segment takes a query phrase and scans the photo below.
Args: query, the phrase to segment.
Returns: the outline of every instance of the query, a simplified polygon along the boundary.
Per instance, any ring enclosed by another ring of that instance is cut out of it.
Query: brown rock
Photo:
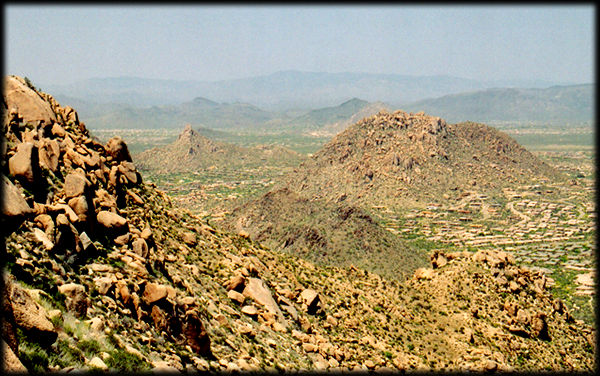
[[[126,144],[120,136],[115,136],[110,139],[107,143],[105,147],[107,152],[116,162],[125,161],[131,162],[132,160]]]
[[[150,314],[156,328],[161,331],[168,331],[168,322],[166,313],[163,309],[156,305],[152,306],[151,314]]]
[[[81,173],[75,172],[70,172],[65,179],[64,188],[65,194],[67,198],[75,197],[85,195],[87,187],[91,185],[88,179]]]
[[[248,305],[242,307],[241,312],[247,315],[252,317],[256,317],[258,315],[258,311],[256,307]],[[234,292],[236,291],[231,290]]]
[[[2,189],[1,191],[3,196],[1,201],[2,209],[2,216],[0,220],[2,231],[7,234],[17,229],[27,217],[33,214],[33,210],[29,206],[21,194],[20,190],[15,186],[12,183],[8,178],[2,175]]]
[[[57,337],[57,333],[52,323],[49,319],[46,311],[42,306],[35,302],[28,292],[15,283],[13,277],[10,276],[5,278],[5,293],[6,304],[10,304],[13,314],[15,324],[19,327],[33,340],[44,345],[48,345],[53,344]]]
[[[116,297],[120,297],[120,298],[124,305],[129,305],[131,299],[131,295],[126,282],[122,281],[118,281],[117,283],[116,292]]]
[[[64,213],[63,217],[68,219],[68,222],[73,223],[77,223],[79,222],[79,218],[78,216],[73,209],[69,206],[65,204],[62,204],[58,203],[60,204],[56,204],[49,206],[47,206],[47,209],[52,212],[60,212]],[[67,224],[65,223],[59,223],[57,219],[57,225]]]
[[[228,290],[234,290],[238,292],[242,292],[244,290],[245,286],[246,279],[241,275],[237,275],[233,277],[229,280],[229,281],[225,283],[224,287]]]
[[[210,339],[206,330],[196,310],[190,310],[186,312],[183,332],[186,338],[188,344],[194,352],[200,355],[207,356],[211,356]]]
[[[123,217],[115,213],[103,210],[98,213],[97,218],[98,223],[102,226],[107,230],[115,231],[119,232],[128,230],[128,221]]]
[[[60,153],[60,147],[57,141],[44,138],[39,142],[38,154],[39,164],[43,167],[53,172],[57,171],[59,159]]]
[[[144,291],[141,298],[148,306],[168,296],[167,286],[154,283],[147,283],[145,286]]]
[[[135,203],[139,205],[143,205],[144,204],[144,200],[138,195],[130,190],[127,190],[127,195],[129,195]]]
[[[86,294],[85,288],[83,285],[72,283],[68,283],[58,287],[59,291],[66,296],[66,307],[70,312],[74,313],[77,318],[85,317],[87,314],[87,310],[90,305],[90,302]]]
[[[15,76],[6,76],[4,80],[4,96],[6,105],[8,109],[14,109],[18,112],[19,116],[23,118],[23,122],[35,124],[39,121],[43,121],[46,125],[58,121],[49,103],[44,100],[36,91],[27,86],[23,78]]]
[[[38,151],[34,144],[30,142],[25,142],[17,145],[16,153],[9,159],[9,173],[13,176],[26,181],[30,183],[34,183],[36,179],[40,176],[39,171]]]
[[[34,228],[33,233],[36,240],[42,244],[47,251],[51,250],[54,246],[53,242],[49,239],[45,232],[37,228]]]
[[[235,301],[240,304],[243,304],[245,300],[245,296],[237,291],[233,290],[230,290],[227,295],[230,299]]]
[[[539,338],[545,340],[550,340],[547,322],[545,313],[539,312],[531,319],[531,333],[533,338]]]
[[[448,259],[445,254],[439,252],[435,252],[431,257],[431,263],[433,268],[440,268],[444,266],[448,263]]]
[[[110,185],[116,187],[119,185],[119,174],[118,167],[116,166],[112,166],[109,173],[109,177],[108,180]]]
[[[432,279],[434,273],[432,269],[426,268],[419,268],[415,270],[414,274],[414,278],[417,279]]]
[[[92,241],[89,237],[86,232],[82,232],[79,236],[82,248],[83,251],[90,256],[96,254],[97,250],[96,246],[94,245]]]
[[[106,295],[110,289],[111,289],[115,282],[116,281],[112,278],[107,276],[108,277],[99,277],[94,279],[94,282],[96,289],[100,295]]]
[[[138,182],[138,179],[136,170],[135,165],[131,162],[126,161],[122,161],[118,166],[118,169],[121,174],[126,177],[129,182],[135,184]]]
[[[530,321],[530,315],[527,311],[523,309],[519,309],[517,312],[516,317],[516,319],[519,323],[524,324],[528,324]]]
[[[133,252],[140,256],[144,258],[148,258],[149,252],[148,246],[146,242],[143,238],[136,238],[132,243],[132,248]]]
[[[64,128],[59,124],[58,123],[54,123],[51,129],[51,133],[55,136],[60,138],[64,138],[66,136],[66,132]]]
[[[117,236],[114,240],[115,244],[123,246],[129,244],[129,243],[131,239],[131,233],[127,232],[127,233]]]
[[[301,292],[300,297],[302,301],[307,307],[307,313],[311,314],[315,314],[319,308],[320,298],[318,292],[312,289],[306,289]]]
[[[94,213],[95,215],[95,211],[91,210],[89,206],[88,201],[85,196],[78,196],[70,199],[68,203],[69,207],[73,210],[78,217],[79,221],[83,223],[87,222]]]
[[[507,302],[504,303],[504,309],[508,314],[510,317],[515,316],[518,308],[518,306],[516,303],[507,301]]]
[[[249,297],[253,299],[257,302],[265,307],[271,313],[275,314],[278,319],[283,319],[283,314],[274,300],[269,289],[261,279],[257,278],[249,278],[245,287],[243,291],[243,296]]]
[[[2,365],[0,369],[4,373],[27,373],[27,370],[11,348],[2,338],[1,345]]]
[[[182,235],[182,239],[184,243],[188,245],[193,246],[197,243],[196,234],[192,232],[184,232]]]
[[[53,234],[55,226],[51,216],[47,214],[39,214],[34,218],[34,222],[42,228],[47,235]]]
[[[105,190],[103,189],[99,189],[95,191],[96,198],[94,201],[98,200],[97,201],[97,207],[101,207],[109,209],[111,208],[115,208],[117,207],[117,203],[115,197],[113,196]]]

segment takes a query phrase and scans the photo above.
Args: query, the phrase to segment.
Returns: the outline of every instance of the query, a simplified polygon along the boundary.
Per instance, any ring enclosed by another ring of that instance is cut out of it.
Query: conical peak
[[[178,141],[190,141],[194,138],[198,137],[199,136],[197,132],[195,132],[190,124],[187,124],[182,132],[178,137]]]

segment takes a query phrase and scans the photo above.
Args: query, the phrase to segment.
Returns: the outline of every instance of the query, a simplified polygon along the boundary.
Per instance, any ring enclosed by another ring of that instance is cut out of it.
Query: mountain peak
[[[180,142],[190,142],[194,139],[201,136],[197,133],[197,132],[193,130],[192,125],[188,123],[178,137],[177,141]]]

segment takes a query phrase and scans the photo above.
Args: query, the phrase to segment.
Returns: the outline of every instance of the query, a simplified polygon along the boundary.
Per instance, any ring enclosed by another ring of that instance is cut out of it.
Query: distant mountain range
[[[390,110],[401,109],[407,111],[437,114],[450,122],[473,121],[490,123],[509,122],[555,124],[572,124],[591,123],[594,117],[595,84],[584,84],[539,88],[532,85],[541,83],[533,80],[531,88],[486,88],[489,83],[446,76],[417,77],[411,76],[351,73],[334,74],[288,71],[254,78],[212,82],[157,80],[124,77],[119,78],[92,79],[68,85],[50,86],[54,92],[68,92],[70,95],[55,95],[59,102],[79,109],[79,113],[91,129],[132,128],[180,128],[189,122],[195,127],[224,130],[287,130],[326,135],[337,134],[352,124],[383,109]]]
[[[432,76],[415,76],[392,74],[302,72],[298,71],[282,71],[268,75],[239,79],[215,81],[183,81],[127,77],[97,78],[80,81],[70,84],[55,84],[49,83],[42,85],[43,89],[51,91],[58,97],[65,95],[78,98],[93,104],[106,103],[120,103],[135,107],[148,107],[156,105],[172,105],[190,101],[199,96],[223,103],[247,103],[271,111],[282,111],[295,108],[312,109],[335,106],[353,97],[357,97],[371,102],[380,101],[395,105],[452,94],[498,87],[546,87],[562,83],[527,80],[482,81],[442,75]],[[85,112],[85,108],[80,107],[78,112]]]
[[[562,123],[581,123],[590,122],[594,119],[595,85],[591,84],[556,86],[540,89],[533,88],[527,89],[499,88],[473,92],[448,95],[438,98],[422,100],[402,106],[404,110],[416,112],[421,111],[437,115],[446,119],[450,122],[472,121],[485,122],[531,122],[555,124]]]

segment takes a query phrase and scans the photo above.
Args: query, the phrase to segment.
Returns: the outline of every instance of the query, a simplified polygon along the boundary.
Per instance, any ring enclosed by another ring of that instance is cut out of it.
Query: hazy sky
[[[91,77],[132,76],[151,78],[207,80],[238,78],[268,74],[282,70],[386,73],[416,75],[449,75],[477,79],[521,79],[526,78],[575,83],[594,82],[594,6],[534,6],[530,7],[486,6],[403,6],[399,5],[365,6],[201,6],[78,6],[27,6],[5,5],[5,73],[28,76],[35,83],[66,83]]]

